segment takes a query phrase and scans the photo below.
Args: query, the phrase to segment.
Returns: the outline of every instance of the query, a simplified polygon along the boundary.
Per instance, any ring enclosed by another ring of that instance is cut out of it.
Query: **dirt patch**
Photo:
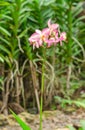
[[[79,112],[79,110],[77,111],[67,113],[57,110],[55,111],[47,111],[43,112],[43,130],[67,130],[66,126],[67,127],[69,125],[71,125],[79,127],[80,125],[80,120],[83,120],[81,119],[85,120],[85,111],[80,110]],[[12,115],[10,115],[7,117],[3,116],[5,115],[0,115],[0,130],[22,130],[19,126],[15,120]],[[37,114],[38,115],[33,115],[26,112],[24,112],[18,115],[23,119],[21,120],[25,121],[32,129],[33,130],[38,130],[39,128],[39,115]]]

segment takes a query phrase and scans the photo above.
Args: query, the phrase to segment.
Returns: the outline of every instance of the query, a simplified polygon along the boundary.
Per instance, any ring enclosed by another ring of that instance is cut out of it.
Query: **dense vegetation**
[[[57,96],[56,98],[62,101],[62,98],[73,100],[81,99],[82,101],[85,97],[84,91],[85,85],[85,29],[85,13],[84,9],[85,3],[81,2],[78,0],[22,0],[0,0],[0,99],[3,103],[1,110],[1,112],[8,113],[8,107],[10,103],[15,102],[22,106],[26,109],[39,106],[39,98],[41,94],[40,89],[41,85],[42,65],[41,63],[43,59],[43,53],[42,48],[36,49],[34,51],[28,40],[31,34],[37,29],[42,29],[47,26],[47,22],[50,18],[53,22],[57,22],[60,26],[60,30],[67,32],[67,39],[65,43],[64,41],[62,47],[58,44],[56,47],[52,47],[46,50],[46,54],[45,73],[44,72],[45,78],[45,82],[43,98],[44,98],[44,109],[51,107],[55,105],[55,101],[54,97]]]

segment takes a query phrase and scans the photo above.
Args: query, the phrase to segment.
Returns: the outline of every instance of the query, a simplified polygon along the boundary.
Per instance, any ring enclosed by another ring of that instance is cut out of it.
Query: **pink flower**
[[[33,45],[33,50],[35,47],[38,48],[43,45],[43,42],[46,42],[47,38],[48,40],[49,34],[49,28],[46,28],[41,31],[39,30],[36,30],[36,32],[32,34],[30,38],[29,39],[31,45]]]
[[[59,25],[57,24],[51,24],[51,20],[48,20],[48,26],[51,32],[54,30],[58,29]]]
[[[46,42],[47,38],[48,40],[49,34],[49,28],[44,28],[42,31],[42,38],[43,42],[47,43]]]
[[[61,46],[62,44],[62,40],[63,42],[66,38],[66,33],[64,32],[61,33],[59,37],[59,25],[57,24],[51,24],[51,20],[49,20],[48,23],[48,28],[43,29],[42,31],[40,30],[36,30],[35,33],[33,33],[29,39],[31,45],[33,45],[33,50],[35,47],[38,48],[41,46],[43,46],[43,43],[46,43],[47,47],[49,47],[53,45],[55,45],[60,42]]]
[[[42,36],[43,38],[42,33],[40,30],[36,30],[36,32],[32,34],[30,38],[29,39],[31,45],[33,45],[33,50],[35,47],[38,48],[41,46],[42,46],[43,43]]]
[[[63,31],[60,35],[60,39],[61,41],[65,41],[66,39],[66,33],[64,32]]]
[[[47,42],[47,47],[49,47],[53,45],[53,43],[54,45],[56,41],[55,38],[51,37],[53,38],[47,39],[46,44]]]
[[[67,33],[63,32],[60,34],[59,41],[62,46],[62,41],[65,41],[66,39],[66,34]]]
[[[51,21],[49,19],[48,24],[49,30],[48,37],[45,42],[46,42],[48,47],[53,46],[51,45],[56,45],[57,42],[59,42],[58,37],[58,29],[59,25],[57,24],[51,24]]]
[[[57,24],[51,24],[51,20],[49,20],[48,23],[48,34],[46,35],[48,35],[45,40],[45,42],[46,42],[48,47],[52,46],[54,44],[55,45],[58,41],[59,43],[58,36],[58,29],[59,25]]]

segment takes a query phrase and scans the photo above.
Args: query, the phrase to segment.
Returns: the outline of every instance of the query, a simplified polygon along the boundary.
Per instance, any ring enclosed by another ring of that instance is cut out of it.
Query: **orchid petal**
[[[39,30],[37,28],[35,32],[39,34],[43,33]]]
[[[51,25],[51,19],[49,19],[48,22],[48,26],[50,29]]]

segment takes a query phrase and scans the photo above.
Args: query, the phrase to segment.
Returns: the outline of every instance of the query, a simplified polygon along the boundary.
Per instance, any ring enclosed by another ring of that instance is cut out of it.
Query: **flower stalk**
[[[44,89],[44,81],[45,77],[44,79],[45,66],[45,62],[46,58],[45,59],[46,53],[45,52],[45,48],[43,48],[43,56],[42,67],[42,71],[41,84],[41,91],[40,104],[40,125],[39,130],[42,130],[42,126],[43,128],[42,124],[43,110],[43,103]]]
[[[59,30],[59,25],[57,24],[52,24],[50,19],[48,22],[48,27],[43,29],[44,30],[40,30],[36,29],[35,33],[33,33],[29,39],[30,45],[34,46],[33,47],[33,49],[43,47],[43,57],[42,66],[42,70],[41,85],[41,90],[40,105],[40,125],[39,130],[42,130],[42,123],[43,107],[43,103],[44,87],[44,80],[45,64],[46,55],[45,51],[46,52],[45,48],[48,48],[52,46],[56,46],[57,43],[61,43],[59,44],[62,45],[62,41],[65,41],[66,37],[66,33],[64,32],[60,33]]]

